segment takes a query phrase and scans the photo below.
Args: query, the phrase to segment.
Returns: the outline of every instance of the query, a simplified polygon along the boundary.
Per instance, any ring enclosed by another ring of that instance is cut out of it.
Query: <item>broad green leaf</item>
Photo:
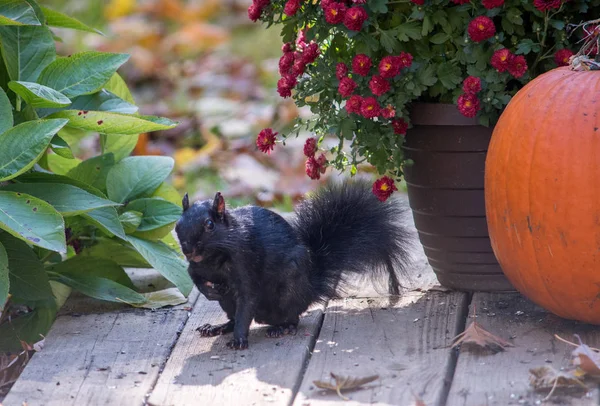
[[[131,200],[143,195],[151,195],[169,175],[173,169],[174,163],[173,159],[169,157],[157,156],[133,156],[124,159],[112,167],[109,172],[106,180],[108,197],[112,200],[121,203]]]
[[[51,118],[64,118],[69,119],[68,126],[85,130],[98,132],[104,134],[118,134],[129,135],[169,129],[175,127],[177,123],[166,118],[151,116],[145,116],[99,111],[61,110],[46,117]]]
[[[30,172],[22,175],[18,178],[18,182],[31,183],[48,183],[69,184],[84,190],[94,195],[103,198],[107,197],[99,190],[88,184],[66,176],[52,173],[36,172]]]
[[[38,161],[49,145],[53,137],[68,121],[60,118],[54,120],[39,120],[29,121],[18,125],[12,128],[0,135],[0,181],[11,179],[28,170]]]
[[[141,294],[146,298],[146,303],[140,304],[133,304],[134,307],[139,307],[151,309],[154,309],[166,306],[174,306],[185,303],[189,300],[176,288],[167,288],[167,289],[151,292]]]
[[[115,208],[111,207],[107,207],[90,211],[82,215],[82,217],[88,220],[110,236],[114,235],[120,238],[124,239],[126,238],[125,231]]]
[[[151,197],[156,197],[161,198],[170,202],[182,208],[182,198],[177,190],[171,184],[167,182],[163,182],[156,190]]]
[[[104,89],[114,94],[133,105],[135,105],[135,101],[126,83],[118,73],[114,73],[108,82],[104,85]]]
[[[46,157],[48,166],[51,171],[57,174],[61,175],[65,175],[71,170],[82,162],[77,158],[73,159],[64,158],[58,155],[54,154],[47,154]]]
[[[187,297],[193,288],[193,283],[187,271],[188,264],[178,255],[178,253],[170,248],[165,244],[161,242],[148,241],[131,236],[127,238],[134,247],[152,266],[155,269],[162,274],[165,278],[171,282],[181,291],[183,295]]]
[[[10,89],[23,98],[30,105],[35,108],[40,108],[63,107],[71,104],[71,100],[58,91],[36,83],[19,81],[11,81],[8,85]]]
[[[5,92],[0,87],[0,134],[2,134],[13,126],[13,119],[12,106]]]
[[[115,163],[130,155],[138,143],[139,135],[100,134],[100,138],[102,147],[102,153],[105,154],[111,153],[114,155]]]
[[[174,251],[176,251],[181,258],[184,258],[179,242],[176,239],[173,232],[169,233],[168,235],[161,239],[161,241]]]
[[[54,305],[53,307],[40,307],[31,312],[12,319],[0,325],[0,352],[8,351],[17,353],[23,350],[20,341],[23,340],[31,345],[43,339],[50,329],[56,316],[57,309]]]
[[[52,139],[50,145],[53,151],[57,154],[64,158],[70,159],[74,159],[74,156],[69,145],[59,136],[55,135]]]
[[[3,311],[6,302],[8,298],[9,290],[10,286],[9,277],[9,262],[6,250],[0,241],[0,312]]]
[[[64,229],[64,221],[61,215],[50,205],[44,201],[26,194],[8,191],[0,191],[0,228],[6,231],[16,237],[36,246],[63,253],[66,252],[66,243]]]
[[[150,231],[176,222],[181,217],[182,211],[181,207],[160,198],[144,198],[131,201],[126,207],[127,211],[141,212],[143,215],[141,222],[136,231]]]
[[[435,76],[435,72],[436,74],[435,68],[433,64],[430,64],[426,67],[418,70],[416,75],[419,80],[423,85],[428,87],[433,86],[437,82],[437,78]]]
[[[82,162],[67,173],[67,176],[93,186],[95,188],[103,192],[106,191],[107,176],[114,164],[114,156],[110,154],[103,155],[88,159]]]
[[[70,98],[85,94],[93,93],[102,87],[106,83],[119,67],[129,59],[129,55],[123,54],[104,53],[92,51],[74,54],[69,57],[60,58],[55,60],[46,67],[41,73],[38,82],[54,89],[60,92]]]
[[[25,0],[33,9],[35,13],[37,18],[41,24],[45,24],[46,23],[46,19],[39,4],[34,0]]]
[[[133,248],[128,244],[121,243],[117,240],[113,239],[100,239],[98,243],[90,247],[86,247],[79,255],[87,256],[91,256],[109,259],[124,267],[133,268],[152,268],[152,266]]]
[[[388,12],[388,6],[387,8],[388,0],[374,0],[369,2],[369,7],[373,12],[382,14]]]
[[[119,219],[126,233],[130,234],[136,231],[142,221],[143,213],[136,211],[126,211],[119,216]]]
[[[449,89],[453,89],[462,82],[462,73],[461,68],[450,63],[443,63],[438,65],[437,72],[438,79],[445,88]]]
[[[451,39],[450,35],[447,34],[443,32],[433,35],[430,39],[430,42],[434,44],[442,44]]]
[[[408,23],[401,24],[396,28],[398,35],[398,39],[403,42],[407,42],[412,39],[417,40],[421,39],[421,34],[422,28],[418,21],[406,22]]]
[[[81,256],[77,255],[67,260],[51,266],[47,266],[46,270],[57,273],[64,274],[77,274],[85,276],[90,276],[106,278],[132,289],[136,289],[130,278],[121,266],[109,259],[90,256]]]
[[[0,3],[0,25],[41,25],[41,22],[39,21],[33,8],[30,4],[23,0],[2,0]]]
[[[8,72],[6,67],[2,59],[0,59],[0,88],[6,92],[10,91],[9,90],[8,87],[8,83],[10,80]],[[1,49],[0,51],[0,56],[1,54]]]
[[[67,28],[95,33],[102,34],[101,32],[88,26],[80,21],[62,13],[49,9],[45,7],[41,7],[41,8],[46,18],[48,26]]]
[[[59,212],[64,216],[72,216],[91,211],[92,210],[104,207],[118,206],[118,204],[109,200],[98,197],[84,190],[68,184],[50,183],[16,183],[3,186],[0,190],[6,190],[28,194],[45,201],[50,204]]]
[[[25,243],[3,232],[0,232],[0,244],[3,248],[8,267],[10,284],[10,292],[15,298],[35,301],[49,299],[53,298],[52,291],[42,263],[37,257],[32,249]],[[1,306],[5,304],[0,298]]]
[[[21,81],[36,82],[42,70],[52,62],[56,57],[56,53],[54,41],[48,28],[44,26],[22,26],[16,27],[0,26],[0,41],[2,44],[2,54],[10,79],[14,81]]]
[[[94,276],[89,276],[76,273],[50,273],[51,279],[64,284],[88,296],[102,300],[132,304],[135,303],[137,304],[146,302],[146,298],[140,294],[129,288],[106,278]]]
[[[380,40],[381,44],[385,50],[389,53],[394,53],[396,48],[399,46],[398,40],[394,37],[395,32],[391,31],[385,31],[383,30],[379,32],[381,33]]]
[[[55,300],[57,309],[60,309],[64,304],[72,292],[71,288],[65,285],[55,281],[50,281],[50,283]]]
[[[85,95],[75,98],[70,109],[73,110],[98,111],[104,111],[128,114],[132,114],[138,112],[138,107],[134,105],[114,94],[102,88],[101,90],[90,95]]]

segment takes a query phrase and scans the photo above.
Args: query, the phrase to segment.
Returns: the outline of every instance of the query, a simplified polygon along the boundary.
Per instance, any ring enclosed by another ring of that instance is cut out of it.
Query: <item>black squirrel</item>
[[[267,330],[268,337],[279,337],[285,334],[295,334],[300,315],[312,304],[339,297],[341,283],[351,274],[368,275],[377,278],[387,274],[389,294],[400,295],[400,285],[396,272],[405,272],[408,263],[411,234],[400,222],[405,212],[405,205],[390,199],[381,203],[372,193],[370,184],[356,180],[347,180],[338,185],[331,184],[318,190],[296,208],[294,217],[289,222],[271,210],[256,206],[246,206],[230,210],[226,209],[224,197],[218,191],[213,200],[200,201],[190,205],[187,193],[182,200],[183,213],[175,228],[183,252],[190,263],[188,271],[199,291],[210,300],[218,300],[230,321],[221,325],[204,325],[197,329],[202,336],[213,336],[233,332],[233,339],[226,345],[235,349],[247,349],[249,328],[253,319],[258,323],[271,325]]]

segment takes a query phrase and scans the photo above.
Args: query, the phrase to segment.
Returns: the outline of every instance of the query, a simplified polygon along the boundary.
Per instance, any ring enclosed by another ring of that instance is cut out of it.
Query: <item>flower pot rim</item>
[[[444,103],[416,102],[412,104],[410,111],[410,118],[413,125],[426,126],[438,126],[442,125],[451,126],[479,126],[480,124],[477,118],[470,118],[462,115],[455,104]]]

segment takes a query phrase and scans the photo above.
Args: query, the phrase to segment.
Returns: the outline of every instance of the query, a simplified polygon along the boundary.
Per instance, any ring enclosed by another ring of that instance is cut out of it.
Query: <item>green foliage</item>
[[[582,0],[547,2],[512,0],[497,1],[419,0],[370,0],[349,2],[302,2],[292,17],[285,14],[286,0],[272,0],[256,13],[260,3],[255,2],[249,12],[267,25],[279,29],[283,41],[293,54],[281,58],[279,67],[282,78],[278,84],[280,95],[287,97],[288,92],[299,107],[307,106],[314,115],[308,119],[300,118],[289,134],[281,133],[284,143],[287,137],[299,134],[303,128],[316,134],[319,143],[329,135],[336,135],[340,142],[327,150],[328,165],[354,174],[358,165],[367,161],[382,175],[387,174],[400,181],[406,162],[403,151],[406,124],[410,129],[410,112],[415,102],[459,104],[464,115],[473,118],[483,125],[494,125],[513,95],[533,78],[560,65],[581,46],[582,30],[569,31],[569,27],[597,18],[600,0]],[[403,57],[399,74],[381,78],[380,62],[388,56]],[[480,79],[481,90],[470,94],[466,103],[463,83],[470,75]],[[377,100],[379,113],[374,116],[354,107],[372,96]],[[355,72],[352,67],[354,58],[360,54],[369,56],[371,64],[366,72]],[[493,54],[502,49],[509,50],[508,69],[492,65]],[[337,67],[344,63],[347,70],[345,84],[351,83],[340,92],[341,77],[337,77]],[[335,11],[341,22],[333,24],[327,21],[333,3],[346,8]],[[362,14],[366,18],[362,25],[353,24],[352,18]],[[313,59],[315,45],[320,54]],[[351,96],[354,103],[347,109]],[[598,35],[590,26],[588,32]]]
[[[10,311],[13,304],[22,304],[32,311],[0,321],[0,350],[20,348],[18,340],[35,341],[48,330],[67,293],[71,288],[94,298],[151,308],[182,302],[192,289],[186,263],[170,233],[181,212],[178,196],[167,182],[174,162],[170,157],[144,156],[129,157],[140,133],[172,128],[177,124],[166,118],[139,115],[133,97],[116,70],[129,59],[129,55],[98,52],[83,52],[69,56],[57,56],[51,26],[96,33],[100,32],[64,14],[38,5],[35,0],[0,0],[0,196],[0,311]],[[153,267],[164,275],[175,287],[160,292],[138,293],[123,267]],[[74,130],[82,135],[95,134],[102,146],[102,154],[82,161],[73,155],[74,145],[82,136],[72,136]]]

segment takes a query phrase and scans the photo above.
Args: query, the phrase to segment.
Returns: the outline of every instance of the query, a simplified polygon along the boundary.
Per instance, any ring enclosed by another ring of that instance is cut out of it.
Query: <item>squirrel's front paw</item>
[[[228,347],[235,350],[240,350],[247,349],[248,347],[248,339],[246,338],[241,338],[239,339],[235,338],[230,341],[227,344]]]
[[[205,324],[197,328],[197,330],[200,334],[200,336],[205,337],[212,337],[229,333],[233,331],[233,322],[229,321],[229,322],[222,324],[217,325]]]

